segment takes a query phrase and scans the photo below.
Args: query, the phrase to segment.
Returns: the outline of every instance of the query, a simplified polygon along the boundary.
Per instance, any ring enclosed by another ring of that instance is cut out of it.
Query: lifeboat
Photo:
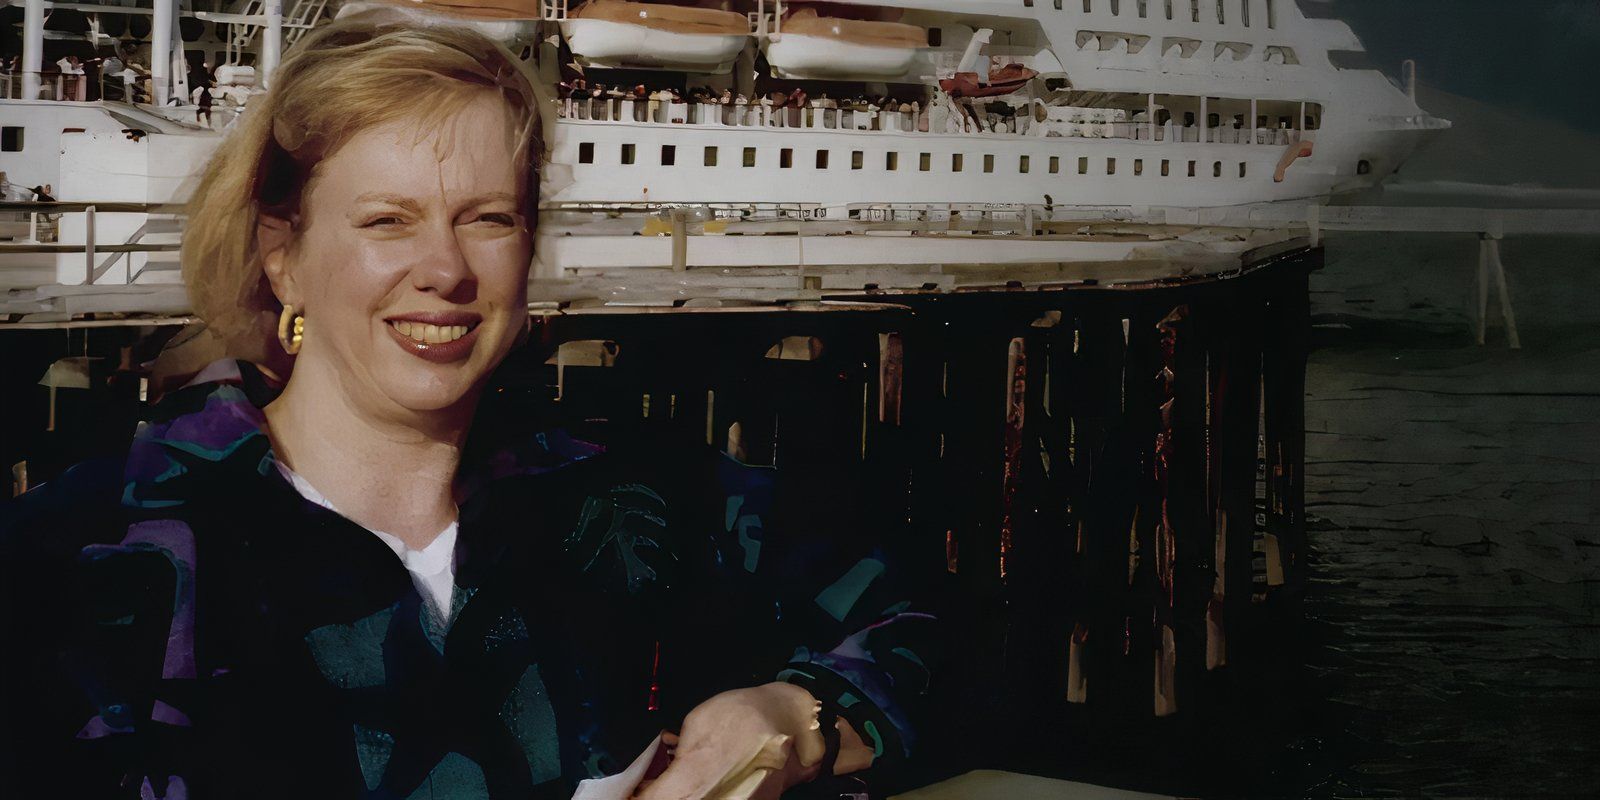
[[[778,77],[801,79],[841,79],[876,77],[889,78],[903,75],[911,69],[919,49],[927,47],[927,31],[921,27],[897,22],[873,21],[819,16],[814,8],[797,10],[782,20],[779,35],[767,43],[765,50],[767,60]]]
[[[537,0],[389,0],[384,4],[406,7],[421,7],[451,15],[480,20],[540,20],[540,11]]]
[[[340,6],[335,18],[342,18],[376,8],[400,8],[408,10],[421,10],[456,18],[467,26],[494,40],[507,41],[535,36],[540,15],[539,0],[345,0]]]
[[[952,97],[980,97],[1001,96],[1013,93],[1024,87],[1031,80],[1038,75],[1037,71],[1019,64],[1013,63],[990,72],[988,81],[980,81],[975,72],[957,72],[953,78],[941,79],[938,85]]]
[[[590,0],[569,13],[560,25],[569,47],[581,64],[611,67],[636,67],[727,72],[748,40],[750,24],[744,15],[731,11],[625,0]]]

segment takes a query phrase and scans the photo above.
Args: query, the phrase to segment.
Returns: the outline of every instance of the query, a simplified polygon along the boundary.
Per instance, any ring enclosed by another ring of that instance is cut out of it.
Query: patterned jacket
[[[869,774],[891,775],[912,751],[919,700],[928,690],[933,617],[910,608],[887,575],[888,556],[845,519],[832,531],[789,531],[770,524],[774,509],[793,502],[772,469],[748,467],[711,452],[669,453],[646,445],[602,447],[561,434],[479,422],[463,473],[471,492],[461,507],[451,623],[430,612],[399,559],[370,532],[299,495],[276,470],[261,410],[276,391],[257,370],[241,361],[212,383],[193,385],[161,401],[123,459],[86,463],[0,508],[5,654],[0,660],[0,794],[18,797],[569,797],[578,780],[616,772],[690,708],[719,691],[781,678],[835,701],[877,754]]]

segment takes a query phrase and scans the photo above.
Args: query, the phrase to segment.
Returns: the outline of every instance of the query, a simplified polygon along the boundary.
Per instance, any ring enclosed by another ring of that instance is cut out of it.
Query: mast
[[[282,0],[265,0],[264,9],[266,17],[266,24],[263,29],[264,33],[260,62],[261,66],[261,87],[270,88],[272,74],[275,70],[279,61],[282,45]]]
[[[969,41],[957,68],[956,72],[973,72],[982,47],[989,42],[992,35],[992,30],[988,28],[980,28],[974,31],[973,37]]]
[[[43,35],[44,21],[44,0],[26,0],[24,26],[23,57],[22,64],[23,78],[21,99],[38,99],[40,92],[40,77],[42,70]]]
[[[175,0],[154,0],[154,8],[151,41],[151,61],[150,68],[154,94],[153,101],[156,106],[162,107],[166,105],[170,91],[172,55],[172,32],[175,7]]]

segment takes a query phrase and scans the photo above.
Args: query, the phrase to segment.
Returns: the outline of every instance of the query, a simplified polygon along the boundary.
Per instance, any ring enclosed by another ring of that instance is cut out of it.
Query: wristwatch
[[[819,700],[818,720],[825,747],[820,767],[819,777],[831,777],[834,773],[835,764],[840,750],[840,732],[838,726],[840,708],[833,700]]]

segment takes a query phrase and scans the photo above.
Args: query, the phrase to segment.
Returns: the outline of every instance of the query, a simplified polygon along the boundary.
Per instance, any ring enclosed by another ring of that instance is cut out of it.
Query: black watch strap
[[[840,707],[830,700],[821,700],[818,719],[825,747],[820,767],[819,777],[830,777],[834,775],[834,771],[841,744],[838,724]]]

